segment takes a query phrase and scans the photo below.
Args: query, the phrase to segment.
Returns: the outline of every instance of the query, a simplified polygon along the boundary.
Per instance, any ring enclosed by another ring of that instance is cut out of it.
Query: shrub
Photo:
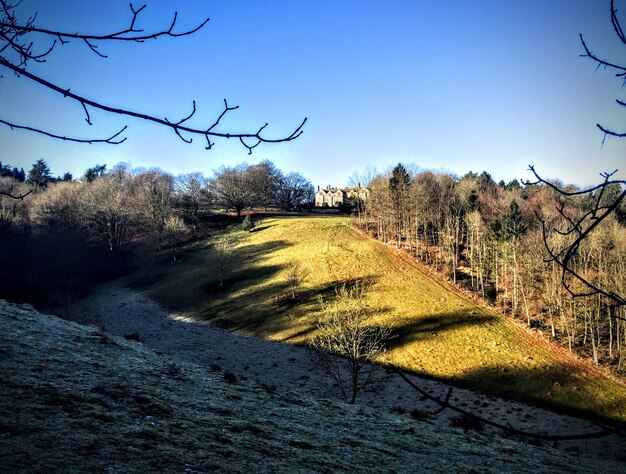
[[[246,215],[243,222],[242,226],[243,230],[250,232],[255,226],[254,222],[253,221],[250,216],[251,215]]]

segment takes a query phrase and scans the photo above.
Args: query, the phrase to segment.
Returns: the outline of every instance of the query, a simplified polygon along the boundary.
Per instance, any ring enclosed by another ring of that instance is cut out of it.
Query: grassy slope
[[[539,448],[516,441],[439,428],[406,416],[377,413],[368,409],[266,389],[249,382],[227,383],[221,374],[190,364],[177,362],[142,345],[105,334],[98,329],[67,322],[0,301],[0,471],[5,472],[310,472],[467,472],[570,472],[574,465],[577,472],[620,472],[620,465],[604,460],[575,456],[550,448]]]
[[[415,372],[452,381],[485,391],[533,402],[589,412],[615,419],[626,420],[626,387],[607,378],[563,351],[552,346],[503,317],[477,304],[445,283],[424,273],[410,259],[388,247],[364,237],[348,226],[345,217],[267,218],[251,234],[233,229],[226,235],[237,243],[236,251],[228,262],[229,273],[223,287],[217,287],[215,265],[210,245],[206,243],[190,248],[185,259],[176,264],[144,270],[159,274],[160,280],[145,289],[149,295],[168,308],[194,318],[209,320],[223,327],[246,334],[293,343],[302,343],[314,333],[316,318],[319,312],[318,294],[330,299],[338,283],[361,279],[372,283],[371,304],[382,309],[380,318],[394,327],[397,335],[385,361]],[[293,259],[302,262],[311,272],[300,300],[291,304],[284,296],[288,294],[282,267]]]

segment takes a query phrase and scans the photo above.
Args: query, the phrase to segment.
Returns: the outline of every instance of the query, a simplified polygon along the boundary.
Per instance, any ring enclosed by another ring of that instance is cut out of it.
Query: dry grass
[[[445,283],[425,273],[406,256],[361,235],[351,228],[345,217],[266,218],[250,233],[237,230],[227,231],[225,236],[235,243],[223,286],[216,285],[216,261],[210,243],[199,244],[187,251],[187,257],[176,264],[161,268],[144,269],[143,272],[166,275],[144,289],[148,294],[169,309],[196,319],[208,320],[221,327],[248,335],[299,344],[313,337],[320,310],[318,297],[331,298],[337,285],[363,280],[372,286],[368,303],[380,309],[379,321],[392,327],[395,335],[389,351],[380,362],[393,364],[408,370],[496,394],[529,402],[626,421],[626,387],[610,379],[507,319],[477,304]],[[289,289],[282,273],[284,267],[294,261],[300,262],[310,273],[296,300],[288,299]]]

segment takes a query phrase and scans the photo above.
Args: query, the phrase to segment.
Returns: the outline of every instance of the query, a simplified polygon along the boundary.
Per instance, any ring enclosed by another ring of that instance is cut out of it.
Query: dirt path
[[[330,379],[317,369],[311,352],[305,348],[229,333],[209,325],[187,320],[175,314],[170,314],[156,303],[135,290],[124,287],[123,279],[102,286],[89,297],[76,303],[69,311],[69,318],[80,323],[98,326],[110,333],[122,336],[136,334],[143,344],[181,359],[207,367],[211,370],[234,373],[237,377],[257,381],[269,390],[276,388],[294,390],[316,397],[337,398],[341,395]],[[460,407],[503,424],[509,423],[520,430],[562,435],[599,431],[599,427],[587,421],[455,387],[450,402]],[[373,390],[360,393],[357,403],[399,412],[432,413],[439,407],[432,402],[422,400],[400,377],[382,374]],[[559,443],[559,448],[574,452],[582,450],[604,456],[608,454],[624,459],[626,451],[626,439],[614,436],[594,440]],[[449,388],[448,384],[412,376],[416,384],[438,397],[444,398]],[[449,409],[426,419],[429,423],[447,425],[457,415]]]

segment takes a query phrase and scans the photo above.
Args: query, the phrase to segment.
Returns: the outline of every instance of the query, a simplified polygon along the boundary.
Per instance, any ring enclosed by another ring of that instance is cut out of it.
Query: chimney
[[[317,189],[318,193],[320,191],[320,187],[318,184]]]
[[[359,180],[357,183],[357,187],[360,188],[361,188],[361,184]]]

